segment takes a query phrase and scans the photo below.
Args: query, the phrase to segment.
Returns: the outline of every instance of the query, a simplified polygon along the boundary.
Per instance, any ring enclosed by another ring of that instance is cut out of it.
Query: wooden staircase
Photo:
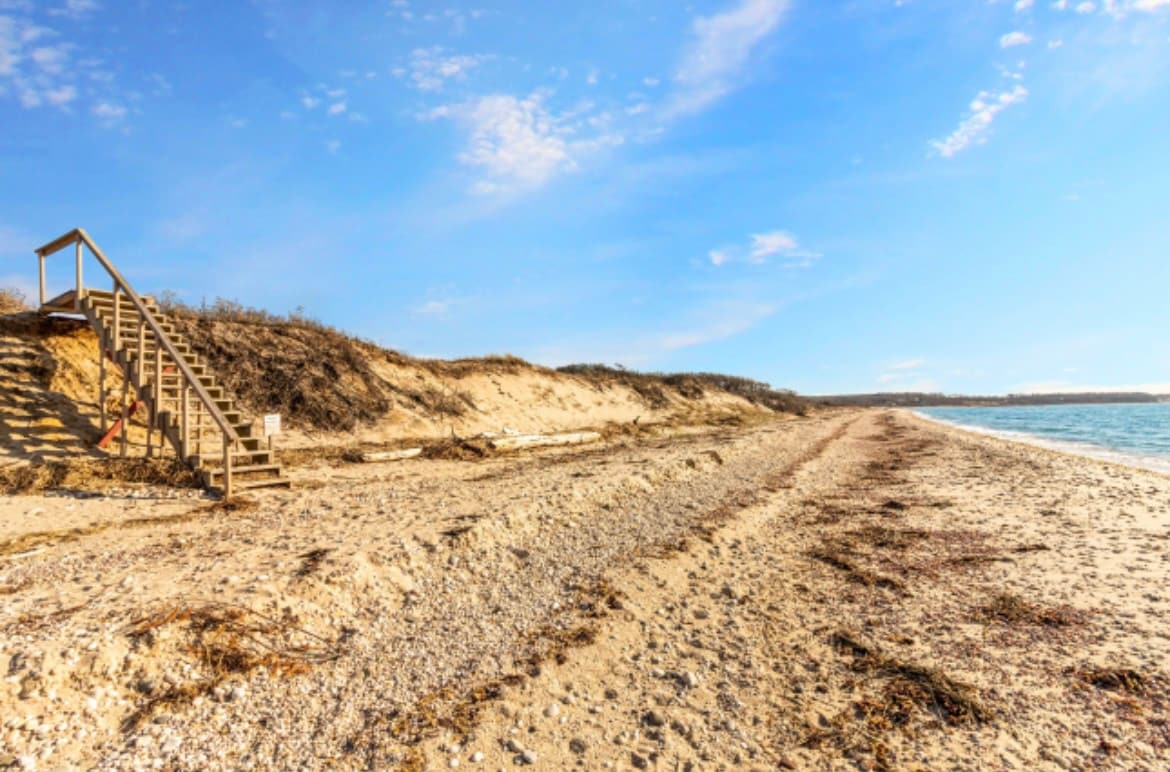
[[[203,358],[196,354],[174,325],[150,298],[139,297],[82,230],[78,228],[37,251],[42,261],[42,311],[84,315],[98,335],[102,369],[101,390],[102,431],[106,433],[105,367],[108,360],[122,375],[122,415],[104,439],[121,434],[121,456],[127,453],[127,427],[132,406],[139,405],[146,409],[147,455],[161,455],[167,444],[183,462],[199,473],[205,487],[221,491],[226,497],[241,490],[289,485],[269,441],[265,440],[221,386]],[[77,289],[46,302],[43,290],[43,257],[73,243],[77,243]],[[81,246],[88,246],[114,279],[113,291],[101,291],[81,285]]]

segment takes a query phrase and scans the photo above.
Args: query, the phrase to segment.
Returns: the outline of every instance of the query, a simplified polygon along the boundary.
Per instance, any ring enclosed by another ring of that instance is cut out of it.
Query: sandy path
[[[155,526],[118,527],[41,545],[43,552],[1,563],[0,668],[9,662],[0,704],[5,752],[23,760],[116,767],[434,767],[467,764],[662,768],[888,766],[1165,768],[1170,734],[1164,716],[1168,597],[1162,588],[1170,559],[1170,479],[967,434],[894,413],[847,413],[672,439],[651,439],[490,460],[302,470],[299,489],[265,494],[251,512],[200,507]],[[80,520],[113,518],[116,502],[78,501]]]

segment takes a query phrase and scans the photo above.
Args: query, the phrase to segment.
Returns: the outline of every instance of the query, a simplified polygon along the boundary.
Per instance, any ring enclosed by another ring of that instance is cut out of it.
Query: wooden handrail
[[[83,228],[77,228],[35,250],[41,261],[50,255],[75,243],[84,243],[113,280],[115,289],[121,289],[138,312],[140,317],[155,336],[156,344],[162,347],[171,358],[187,383],[223,433],[225,444],[225,474],[230,468],[230,448],[235,446],[241,439],[235,430],[190,368],[185,358],[181,356],[144,302],[89,236]],[[118,301],[116,290],[114,298],[116,308]]]
[[[79,241],[83,232],[79,227],[63,235],[51,242],[35,250],[36,253],[43,258]]]

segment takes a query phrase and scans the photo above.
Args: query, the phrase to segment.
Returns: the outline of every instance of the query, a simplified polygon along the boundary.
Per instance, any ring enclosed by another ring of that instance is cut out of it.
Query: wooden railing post
[[[84,294],[83,285],[82,267],[83,257],[83,244],[79,238],[76,244],[76,288],[74,308],[80,312],[82,299]]]
[[[106,342],[103,334],[99,334],[98,338],[99,356],[99,385],[98,389],[99,395],[99,406],[101,433],[104,438],[107,431],[106,388]]]
[[[46,291],[45,264],[46,256],[43,254],[38,254],[39,264],[39,292],[40,306],[43,307],[46,301]]]
[[[129,386],[129,374],[128,369],[123,372],[121,405],[122,403],[122,415],[120,445],[120,453],[121,457],[125,458],[127,454],[128,442],[128,427],[130,415],[129,404],[128,406],[127,401]]]
[[[119,293],[119,285],[116,279],[114,282],[112,295],[113,301],[113,341],[112,348],[114,352],[121,350],[121,307]]]
[[[224,432],[223,438],[224,474],[224,498],[230,498],[232,494],[232,471],[231,442],[230,437]]]
[[[158,429],[160,434],[159,443],[159,458],[163,456],[165,448],[165,428],[162,421],[162,397],[163,393],[162,378],[162,350],[156,339],[154,386],[152,400],[152,408],[151,413],[154,426]]]
[[[137,386],[141,388],[144,378],[145,344],[145,321],[140,321],[138,331],[136,367],[137,379]]]
[[[188,449],[190,436],[189,431],[189,396],[190,388],[182,378],[180,378],[181,385],[181,404],[180,409],[181,431],[180,441],[182,461],[186,465],[190,454]]]

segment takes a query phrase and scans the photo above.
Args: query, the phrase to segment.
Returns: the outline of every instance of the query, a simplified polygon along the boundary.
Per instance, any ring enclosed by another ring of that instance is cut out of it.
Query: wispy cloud
[[[691,39],[675,74],[675,91],[665,110],[668,117],[688,114],[701,111],[737,87],[746,76],[745,70],[757,46],[780,25],[789,7],[789,0],[740,0],[733,8],[716,15],[696,18],[693,23]]]
[[[11,98],[24,109],[57,108],[64,112],[73,112],[76,104],[86,99],[95,103],[120,97],[114,75],[98,57],[75,58],[80,46],[70,39],[82,37],[84,22],[78,21],[101,8],[91,0],[72,0],[64,6],[44,11],[51,17],[58,17],[51,27],[44,24],[42,19],[33,16],[34,5],[13,0],[0,0],[0,100]]]
[[[432,119],[453,119],[468,130],[468,144],[459,156],[460,162],[478,171],[481,175],[473,187],[474,192],[482,194],[509,193],[539,188],[559,174],[578,170],[578,157],[603,147],[622,143],[622,137],[599,128],[586,135],[584,130],[592,127],[587,118],[572,110],[557,114],[545,106],[548,92],[538,91],[523,98],[505,94],[494,94],[480,97],[469,102],[436,108],[422,117]]]
[[[49,9],[48,14],[55,16],[63,16],[75,19],[83,18],[94,12],[100,8],[100,4],[94,0],[66,0],[63,6]]]
[[[726,339],[747,331],[775,313],[776,306],[764,304],[736,304],[714,310],[709,320],[690,328],[657,336],[652,344],[662,352],[672,352]]]
[[[981,91],[969,106],[969,113],[952,133],[944,139],[931,141],[930,146],[934,153],[945,158],[952,158],[972,145],[986,143],[986,135],[999,114],[1011,106],[1024,102],[1030,94],[1022,84],[1017,84],[1014,88],[997,93]]]
[[[613,331],[600,338],[546,348],[533,353],[533,359],[554,366],[577,362],[611,362],[633,367],[652,367],[671,354],[687,349],[727,340],[751,330],[772,316],[780,309],[777,305],[762,303],[723,301],[710,302],[689,312],[689,319],[665,325],[659,331],[641,335],[631,331]]]
[[[469,73],[491,58],[487,55],[477,54],[472,55],[450,53],[440,46],[433,46],[429,48],[417,48],[411,52],[408,66],[395,68],[390,72],[397,77],[406,79],[411,86],[421,91],[440,91],[448,81],[465,79]]]
[[[926,360],[921,358],[915,358],[896,362],[888,366],[888,369],[894,371],[900,371],[915,370],[920,368],[926,364]]]
[[[1027,45],[1032,42],[1032,36],[1022,31],[1014,31],[1001,36],[999,42],[1000,48],[1005,49],[1020,46]]]
[[[763,264],[775,257],[784,259],[783,268],[807,268],[821,258],[822,254],[801,248],[795,236],[784,230],[775,230],[768,232],[750,235],[750,241],[746,246],[732,245],[713,249],[708,252],[708,260],[716,267],[736,262],[744,262],[754,264]]]
[[[116,125],[122,121],[127,114],[127,108],[119,104],[107,102],[100,102],[91,108],[92,115],[96,117],[102,125],[109,127]]]
[[[938,387],[932,379],[923,377],[920,371],[928,362],[923,357],[891,362],[876,378],[877,383],[884,387],[895,387],[902,391],[935,391]]]
[[[438,316],[445,315],[450,308],[450,302],[438,300],[430,300],[420,305],[413,309],[413,314],[419,316]]]

